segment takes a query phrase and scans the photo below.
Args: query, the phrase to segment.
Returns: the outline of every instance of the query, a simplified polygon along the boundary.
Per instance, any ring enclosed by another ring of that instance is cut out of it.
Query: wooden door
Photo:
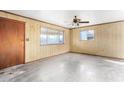
[[[25,41],[24,43],[25,37],[25,23],[23,22],[13,20],[9,19],[3,18],[0,17],[0,69],[3,68],[4,68],[20,64],[23,64],[24,62],[25,57],[23,56],[25,56],[24,52],[25,48]]]

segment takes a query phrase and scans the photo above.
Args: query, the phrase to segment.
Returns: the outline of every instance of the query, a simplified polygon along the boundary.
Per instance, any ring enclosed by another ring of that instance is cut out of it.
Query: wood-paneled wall
[[[56,55],[67,52],[70,50],[70,32],[69,30],[62,27],[61,27],[54,25],[49,24],[34,20],[26,18],[11,14],[1,11],[0,12],[0,17],[8,18],[16,20],[23,21],[26,23],[25,32],[26,37],[25,35],[26,40],[28,37],[29,39],[29,41],[26,41],[25,39],[25,62],[28,62],[36,60],[47,57],[51,56]],[[54,29],[56,29],[64,31],[64,42],[65,40],[64,44],[60,45],[51,45],[41,46],[40,43],[40,29],[43,27],[48,27]]]
[[[105,56],[109,57],[124,58],[124,22],[118,22],[114,23],[107,24],[92,26],[79,28],[77,29],[73,29],[71,32],[71,51],[74,52],[85,53],[89,54]],[[84,41],[80,41],[80,30],[87,30],[90,29],[95,31],[95,38],[94,40]]]

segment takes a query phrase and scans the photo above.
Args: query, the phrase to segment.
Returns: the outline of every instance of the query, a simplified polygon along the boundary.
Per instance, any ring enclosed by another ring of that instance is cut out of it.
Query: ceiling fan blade
[[[78,23],[91,23],[88,21],[81,21]]]

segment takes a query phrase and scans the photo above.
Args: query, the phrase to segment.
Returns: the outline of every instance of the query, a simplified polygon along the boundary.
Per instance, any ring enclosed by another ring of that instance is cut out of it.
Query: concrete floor
[[[94,56],[81,54],[71,53],[67,53],[65,54],[64,54],[53,57],[47,59],[41,60],[34,62],[26,64],[16,66],[0,70],[0,81],[3,82],[7,81],[12,82],[16,81],[17,82],[26,82],[24,81],[33,82],[73,82],[107,82],[112,81],[110,82],[118,81],[116,82],[124,81],[124,60],[113,59],[104,57]]]

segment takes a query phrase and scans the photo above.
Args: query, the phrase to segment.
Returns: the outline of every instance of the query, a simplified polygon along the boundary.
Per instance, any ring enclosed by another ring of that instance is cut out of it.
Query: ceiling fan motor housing
[[[77,19],[73,19],[73,22],[76,23],[78,22]]]

